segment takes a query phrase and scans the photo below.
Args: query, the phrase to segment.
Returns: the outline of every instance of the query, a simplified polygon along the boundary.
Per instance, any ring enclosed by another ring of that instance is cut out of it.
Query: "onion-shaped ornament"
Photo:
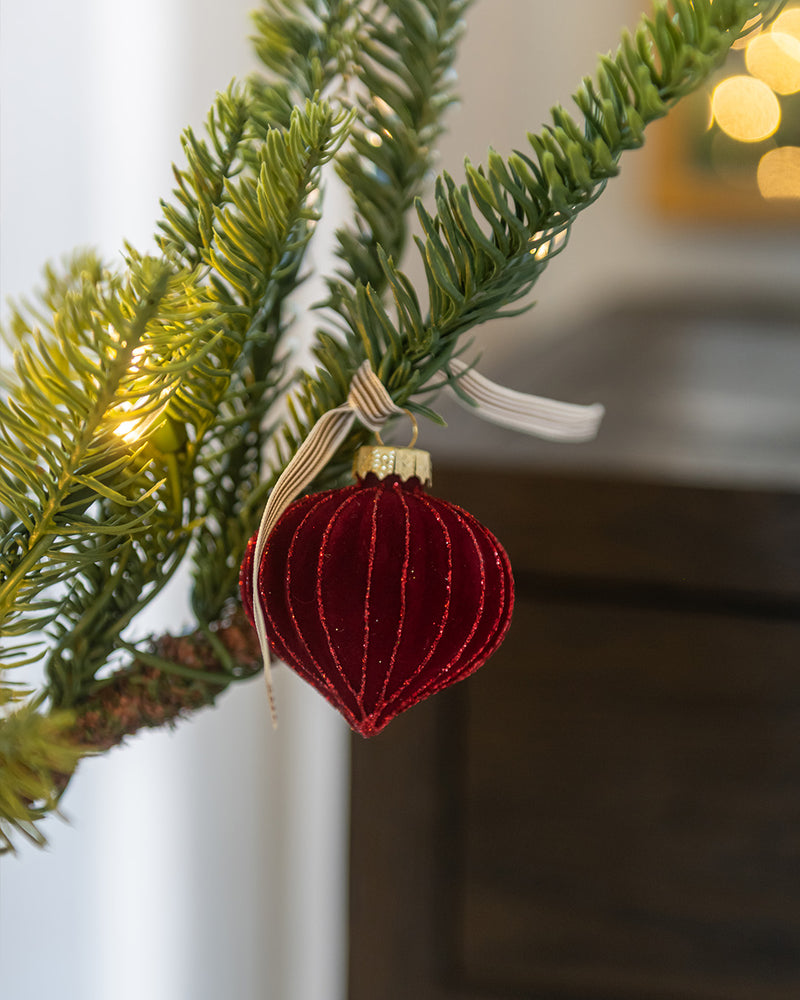
[[[356,484],[300,498],[286,509],[268,536],[256,577],[272,651],[331,702],[363,737],[377,734],[397,714],[476,671],[500,645],[510,623],[514,599],[512,571],[506,553],[492,533],[462,508],[425,493],[430,481],[430,455],[415,448],[361,447],[355,460]],[[240,575],[244,606],[252,621],[254,537],[249,544]]]

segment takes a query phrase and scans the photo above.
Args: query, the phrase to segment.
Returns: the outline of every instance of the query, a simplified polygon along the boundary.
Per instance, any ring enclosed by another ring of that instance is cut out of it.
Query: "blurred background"
[[[170,732],[140,735],[126,748],[82,766],[63,804],[68,822],[47,824],[51,847],[0,861],[0,964],[4,999],[139,1000],[275,997],[284,1000],[335,1000],[346,995],[350,736],[344,723],[317,697],[279,669],[276,684],[281,726],[272,733],[261,682],[238,685],[213,709]],[[554,446],[516,438],[444,403],[448,430],[423,428],[422,442],[442,462],[641,476],[677,483],[792,489],[800,483],[799,409],[795,387],[800,226],[793,196],[753,208],[752,182],[734,179],[745,201],[697,199],[696,184],[719,189],[723,179],[698,179],[697,156],[682,153],[690,126],[667,121],[652,129],[648,147],[625,158],[621,176],[576,225],[568,248],[538,283],[532,313],[476,331],[482,372],[520,390],[607,406],[606,428],[592,445]],[[4,300],[35,287],[43,263],[79,245],[96,245],[113,260],[124,240],[148,248],[160,197],[171,190],[170,161],[180,159],[179,133],[187,123],[199,127],[215,92],[254,65],[247,45],[249,0],[145,0],[133,6],[120,0],[4,1],[0,10],[0,291]],[[458,178],[464,155],[481,162],[489,145],[507,155],[569,94],[648,4],[637,1],[476,0],[459,62],[461,105],[452,111],[438,164]],[[185,584],[178,580],[141,628],[157,629],[186,619]],[[775,130],[756,142],[777,145]]]

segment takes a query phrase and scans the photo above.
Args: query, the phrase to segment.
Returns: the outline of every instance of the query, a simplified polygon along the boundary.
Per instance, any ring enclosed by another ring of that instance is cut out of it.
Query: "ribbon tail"
[[[378,431],[390,416],[399,415],[405,412],[394,403],[386,389],[371,368],[369,361],[365,361],[358,369],[352,380],[347,402],[323,414],[315,424],[276,482],[262,515],[253,554],[253,616],[262,656],[272,722],[276,726],[277,716],[272,684],[270,657],[265,615],[259,593],[258,580],[261,561],[270,533],[285,510],[328,463],[346,439],[356,417],[371,430]]]
[[[450,369],[458,378],[459,388],[474,402],[481,417],[500,426],[549,440],[576,443],[590,441],[596,437],[605,409],[600,403],[584,405],[561,402],[508,389],[484,377],[459,360],[451,360]]]
[[[262,515],[253,555],[253,616],[262,657],[272,720],[275,726],[277,717],[273,692],[269,648],[264,611],[259,593],[258,581],[259,569],[268,537],[281,515],[296,497],[324,467],[345,439],[357,414],[348,403],[343,405],[324,414],[315,425],[277,481]]]

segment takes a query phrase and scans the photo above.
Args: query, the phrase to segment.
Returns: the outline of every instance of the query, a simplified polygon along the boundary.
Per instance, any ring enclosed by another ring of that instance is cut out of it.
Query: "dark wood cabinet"
[[[354,1000],[796,1000],[800,995],[800,496],[790,492],[693,487],[589,477],[450,469],[437,471],[437,493],[464,505],[495,532],[511,554],[518,592],[514,621],[502,650],[471,679],[407,712],[373,740],[353,739],[349,995]]]

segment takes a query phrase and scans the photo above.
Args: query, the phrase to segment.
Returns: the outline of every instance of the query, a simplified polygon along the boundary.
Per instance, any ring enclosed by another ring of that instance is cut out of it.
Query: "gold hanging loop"
[[[419,429],[417,420],[412,412],[407,409],[403,409],[403,413],[408,416],[412,423],[412,435],[411,440],[408,445],[405,446],[406,449],[413,449],[417,441]],[[376,431],[375,434],[379,447],[387,447],[382,439],[379,431]]]

